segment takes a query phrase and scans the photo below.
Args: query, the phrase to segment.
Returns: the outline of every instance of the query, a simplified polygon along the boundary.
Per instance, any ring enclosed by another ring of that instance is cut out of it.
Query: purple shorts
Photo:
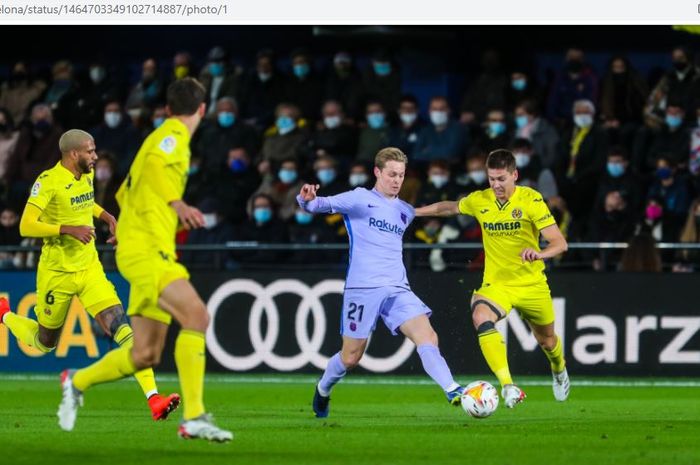
[[[430,317],[432,312],[412,291],[397,287],[384,287],[380,288],[368,288],[348,289],[344,290],[341,326],[341,335],[359,339],[367,339],[376,327],[377,321],[380,316],[393,335],[398,335],[397,330],[402,324],[411,319],[424,314]]]

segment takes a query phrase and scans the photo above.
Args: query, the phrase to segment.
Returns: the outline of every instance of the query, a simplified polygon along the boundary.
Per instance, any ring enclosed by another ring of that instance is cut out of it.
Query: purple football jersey
[[[354,190],[327,197],[318,197],[310,202],[304,202],[299,195],[297,199],[300,206],[311,213],[339,213],[343,215],[350,242],[350,254],[345,286],[347,289],[356,288],[374,288],[386,286],[393,286],[410,289],[403,260],[402,249],[403,235],[415,216],[414,208],[409,204],[399,199],[388,199],[377,191],[359,187]]]

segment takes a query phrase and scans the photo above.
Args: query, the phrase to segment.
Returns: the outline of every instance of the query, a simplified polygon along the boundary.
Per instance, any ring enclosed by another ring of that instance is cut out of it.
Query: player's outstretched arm
[[[456,201],[443,201],[420,207],[415,209],[416,216],[420,217],[433,216],[443,217],[456,215],[460,214],[459,207],[459,203]]]
[[[542,235],[549,244],[544,249],[539,252],[531,248],[524,249],[520,254],[521,258],[524,261],[531,262],[536,260],[552,258],[568,250],[568,243],[555,223],[546,227],[541,230]]]
[[[316,197],[316,192],[321,187],[317,184],[304,184],[300,190],[299,195],[304,202],[308,202],[313,201]]]

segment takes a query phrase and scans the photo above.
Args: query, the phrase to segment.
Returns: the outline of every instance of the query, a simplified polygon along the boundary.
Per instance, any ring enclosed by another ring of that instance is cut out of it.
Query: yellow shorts
[[[44,269],[40,266],[37,272],[37,303],[34,310],[37,316],[38,323],[46,328],[57,329],[63,325],[73,297],[77,296],[86,310],[93,318],[107,308],[121,304],[113,284],[107,278],[100,262],[96,262],[88,269],[76,272],[64,272]]]
[[[546,281],[540,283],[528,286],[510,286],[494,283],[483,283],[481,288],[475,291],[473,295],[480,295],[496,303],[508,314],[512,308],[517,309],[523,318],[536,325],[547,325],[554,322],[555,317],[551,292]]]
[[[171,323],[172,317],[169,313],[158,307],[158,299],[160,294],[169,284],[179,279],[189,279],[189,274],[185,267],[176,261],[174,256],[157,250],[134,250],[134,248],[124,248],[123,243],[117,247],[116,258],[119,271],[130,284],[130,290],[128,310],[128,315],[135,315],[147,318],[167,324]]]

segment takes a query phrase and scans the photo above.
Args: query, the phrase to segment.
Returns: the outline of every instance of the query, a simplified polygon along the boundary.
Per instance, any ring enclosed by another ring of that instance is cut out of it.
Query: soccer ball
[[[471,416],[475,418],[484,418],[489,416],[495,412],[499,403],[499,396],[495,387],[487,382],[482,380],[473,382],[466,386],[463,394],[461,398],[461,404],[463,409]]]

